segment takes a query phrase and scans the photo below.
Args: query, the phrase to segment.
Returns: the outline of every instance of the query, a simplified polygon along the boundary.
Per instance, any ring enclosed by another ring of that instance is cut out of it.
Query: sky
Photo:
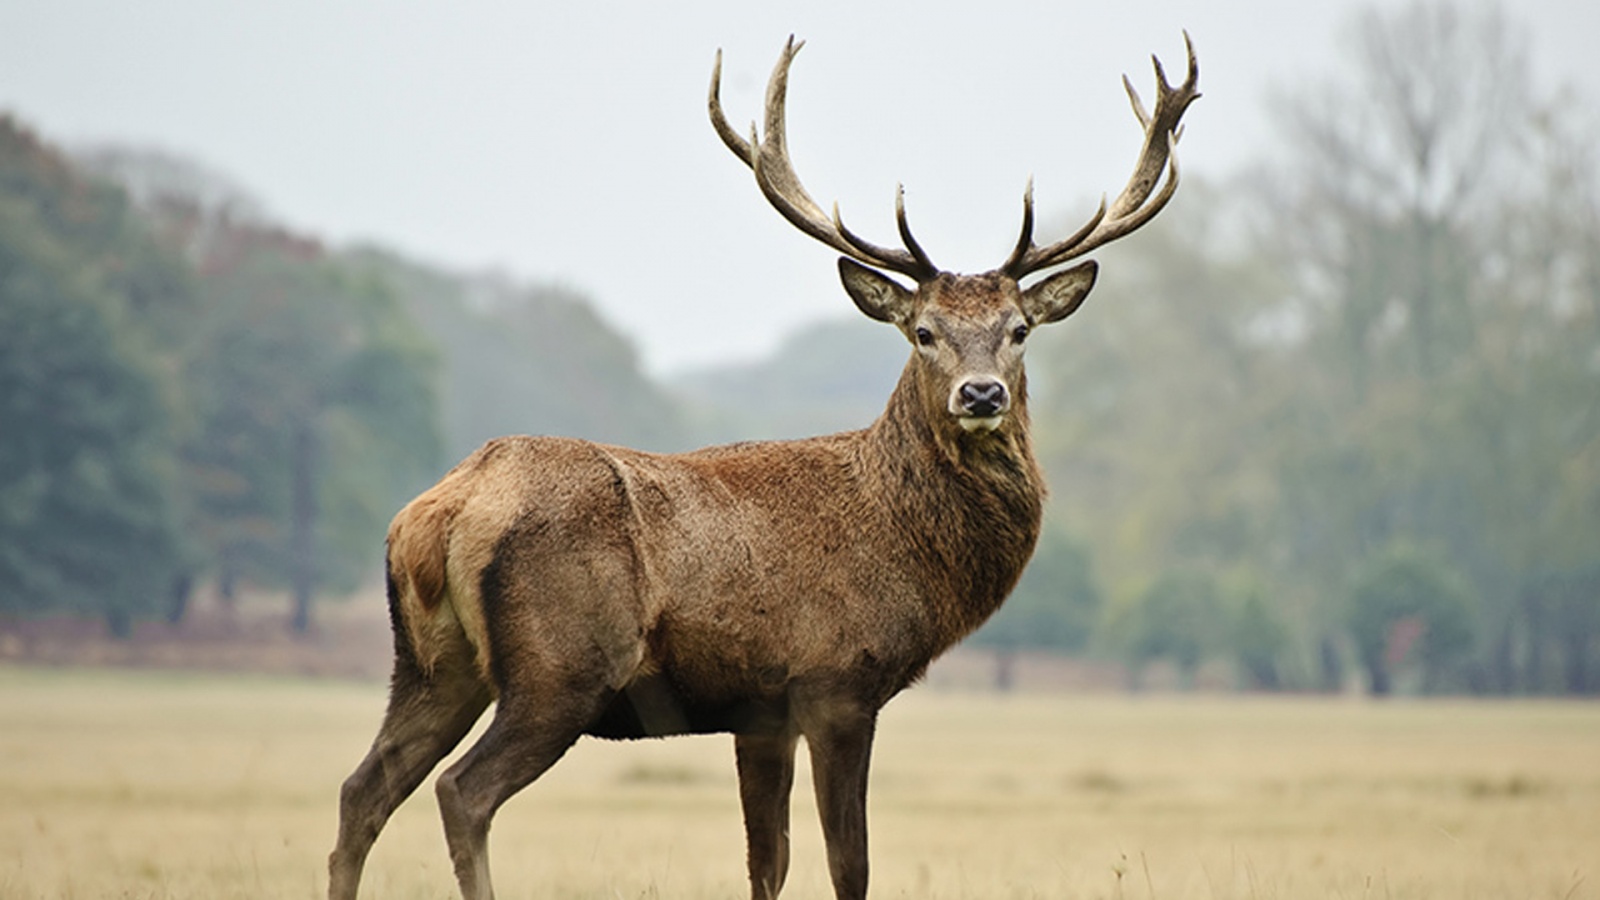
[[[879,243],[894,244],[894,185],[904,183],[911,226],[938,266],[959,272],[998,266],[1016,238],[1023,187],[1034,176],[1043,242],[1088,216],[1101,194],[1121,190],[1142,138],[1119,82],[1126,73],[1148,101],[1153,95],[1152,53],[1181,78],[1185,28],[1200,56],[1202,97],[1189,111],[1180,156],[1184,174],[1221,180],[1245,171],[1275,151],[1267,97],[1324,79],[1338,68],[1341,30],[1359,4],[1351,0],[1307,4],[1262,0],[1124,0],[1115,3],[808,0],[801,2],[487,2],[483,0],[140,0],[0,0],[0,107],[66,147],[113,143],[189,157],[243,185],[279,222],[338,244],[374,243],[456,271],[493,270],[525,282],[555,282],[592,296],[606,319],[632,339],[653,374],[758,358],[801,323],[851,313],[829,249],[792,229],[764,202],[751,175],[717,140],[706,118],[706,90],[715,51],[724,51],[723,106],[737,128],[758,118],[766,76],[791,32],[807,42],[790,75],[789,144],[797,172],[824,207],[836,199],[852,229]],[[1537,84],[1551,90],[1592,78],[1600,4],[1584,0],[1525,0],[1505,6],[1512,24],[1526,30]]]

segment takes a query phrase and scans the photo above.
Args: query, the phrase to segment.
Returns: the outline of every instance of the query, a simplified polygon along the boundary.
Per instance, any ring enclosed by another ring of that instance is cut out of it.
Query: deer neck
[[[865,434],[863,461],[898,530],[929,577],[928,595],[948,646],[981,624],[1011,591],[1031,555],[1039,534],[1045,488],[1041,473],[1033,455],[1024,382],[1016,384],[1014,405],[1003,424],[992,432],[968,433],[942,411],[943,398],[926,398],[912,361],[906,368],[882,416]]]

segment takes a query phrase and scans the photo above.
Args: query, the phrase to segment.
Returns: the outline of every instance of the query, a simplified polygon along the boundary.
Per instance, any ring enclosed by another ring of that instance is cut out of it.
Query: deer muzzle
[[[1004,381],[991,377],[968,378],[960,383],[952,393],[950,401],[950,412],[956,416],[961,427],[968,432],[991,431],[998,428],[1010,406],[1011,398]]]

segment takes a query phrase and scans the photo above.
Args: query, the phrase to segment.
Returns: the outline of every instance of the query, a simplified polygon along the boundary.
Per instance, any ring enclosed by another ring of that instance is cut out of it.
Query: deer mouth
[[[962,429],[968,433],[989,432],[996,430],[1002,422],[1004,415],[992,415],[990,416],[960,416],[957,420]]]

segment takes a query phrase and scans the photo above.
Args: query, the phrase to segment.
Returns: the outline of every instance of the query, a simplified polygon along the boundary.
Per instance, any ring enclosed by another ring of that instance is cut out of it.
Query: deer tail
[[[448,561],[452,524],[463,506],[459,497],[434,489],[417,498],[396,516],[389,529],[387,556],[387,589],[397,662],[409,659],[423,675],[430,677],[442,661],[461,662],[447,657],[464,653],[473,654],[473,644],[466,636],[452,597]],[[476,660],[481,671],[485,660]]]

